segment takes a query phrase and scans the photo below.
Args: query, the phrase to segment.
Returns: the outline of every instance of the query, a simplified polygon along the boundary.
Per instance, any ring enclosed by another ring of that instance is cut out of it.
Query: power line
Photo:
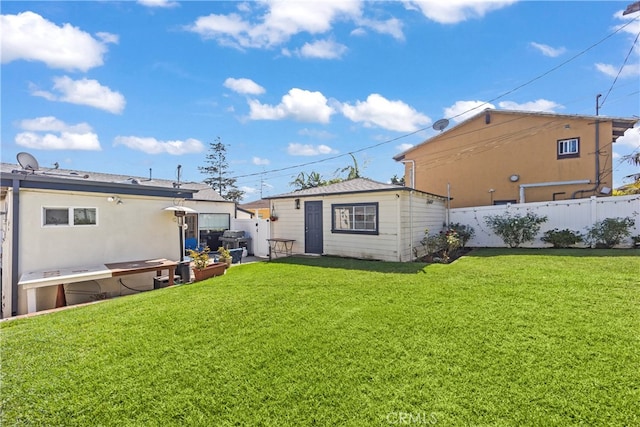
[[[623,70],[626,65],[629,58],[632,53],[640,35],[640,32],[639,32],[631,46],[629,51],[626,56],[619,70],[603,100],[600,106],[604,105],[607,99],[618,79]]]
[[[481,104],[447,119],[454,119],[469,113],[519,90],[545,77],[593,49],[618,33],[631,24],[640,18],[634,18],[634,19],[619,27],[614,31],[595,43],[584,49],[575,55],[543,73]],[[345,153],[313,161],[286,167],[259,172],[233,176],[234,179],[258,176],[263,175],[301,168],[337,159],[350,155],[373,149],[414,135],[429,129],[431,127],[424,127],[415,131],[371,145]]]

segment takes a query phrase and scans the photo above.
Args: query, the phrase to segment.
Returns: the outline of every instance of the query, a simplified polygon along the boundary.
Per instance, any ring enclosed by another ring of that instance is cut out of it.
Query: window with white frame
[[[378,203],[361,203],[357,204],[332,204],[332,232],[337,233],[372,234],[378,234]]]
[[[579,157],[580,142],[580,138],[570,138],[570,139],[557,140],[557,154],[558,158]]]
[[[43,207],[43,226],[74,226],[97,225],[97,208],[79,208]]]

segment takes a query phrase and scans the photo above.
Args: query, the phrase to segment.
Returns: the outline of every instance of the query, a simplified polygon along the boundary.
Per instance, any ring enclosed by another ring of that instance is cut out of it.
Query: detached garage
[[[441,230],[446,222],[446,197],[427,193],[397,185],[382,183],[363,178],[358,178],[326,186],[317,187],[269,197],[271,205],[271,238],[293,241],[291,253],[318,254],[388,261],[410,261],[415,259],[415,251],[421,248],[420,242],[426,229]]]

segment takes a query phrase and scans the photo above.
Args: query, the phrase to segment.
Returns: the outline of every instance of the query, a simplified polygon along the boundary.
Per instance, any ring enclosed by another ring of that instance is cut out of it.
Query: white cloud
[[[596,63],[595,66],[597,70],[606,75],[613,78],[617,77],[621,78],[625,78],[634,77],[640,76],[640,67],[636,64],[628,64],[623,67],[621,72],[619,67],[614,67],[613,65],[600,63]],[[619,71],[620,73],[618,77]]]
[[[636,124],[634,128],[628,129],[623,136],[619,137],[614,144],[614,148],[618,148],[622,150],[633,152],[634,151],[640,150],[640,124]]]
[[[36,88],[31,87],[31,94],[35,96],[39,96],[52,101],[68,102],[74,104],[91,106],[100,109],[116,114],[120,114],[124,109],[126,102],[124,96],[118,92],[114,92],[110,88],[101,85],[98,81],[89,79],[73,80],[67,76],[54,78],[54,84],[53,88],[58,94],[46,91],[39,90]]]
[[[555,48],[545,44],[535,43],[537,42],[531,42],[530,45],[539,51],[544,55],[550,57],[557,57],[565,53],[566,49],[563,47]]]
[[[227,78],[224,83],[224,86],[234,91],[235,92],[243,94],[258,95],[265,93],[265,89],[253,81],[249,79],[245,78]]]
[[[316,145],[316,146],[309,144],[289,143],[287,150],[288,154],[295,156],[313,156],[331,154],[337,153],[337,151],[326,145]]]
[[[473,116],[482,110],[488,108],[494,108],[496,107],[492,104],[477,100],[475,101],[458,101],[453,105],[444,109],[444,117],[448,118],[458,123],[463,121]]]
[[[247,186],[243,186],[239,189],[245,193],[245,195],[251,195],[256,194],[260,191],[256,188]],[[244,198],[243,199],[244,201]]]
[[[18,124],[20,129],[26,131],[20,133],[16,136],[15,140],[18,145],[33,149],[64,150],[101,150],[100,144],[97,136],[93,131],[90,125],[84,122],[73,125],[70,125],[52,116],[45,116],[31,119],[27,119],[21,120]]]
[[[277,46],[287,42],[291,36],[303,32],[314,35],[326,33],[331,29],[333,22],[339,19],[361,16],[361,0],[303,2],[283,1],[272,0],[256,3],[256,8],[266,7],[266,12],[255,22],[251,22],[236,13],[225,15],[213,14],[197,18],[195,22],[186,29],[208,39],[216,39],[220,44],[248,48],[261,48]],[[248,3],[243,3],[240,12],[247,13]]]
[[[323,139],[330,139],[335,138],[335,135],[325,130],[320,130],[304,128],[298,131],[298,135],[307,136],[312,138]]]
[[[354,106],[346,103],[342,104],[342,113],[349,119],[354,122],[361,122],[368,127],[375,126],[389,130],[401,132],[410,132],[415,131],[431,122],[429,117],[418,112],[408,105],[401,101],[390,101],[378,94],[370,94],[366,101],[357,101]]]
[[[119,42],[119,37],[118,35],[106,32],[98,32],[97,31],[96,36],[105,43],[118,44]]]
[[[404,40],[403,26],[401,21],[396,18],[392,18],[382,21],[381,21],[362,18],[355,21],[360,25],[364,27],[369,28],[381,34],[388,34],[397,40]],[[362,35],[367,32],[362,28],[359,28],[352,31],[350,35]]]
[[[205,150],[204,144],[199,140],[190,138],[184,141],[179,140],[167,141],[162,141],[149,137],[123,136],[117,136],[114,140],[114,146],[123,145],[134,150],[141,151],[150,154],[163,154],[180,155],[194,153],[199,153]]]
[[[325,59],[337,59],[342,57],[346,52],[348,50],[346,46],[331,40],[318,40],[311,43],[305,43],[298,53],[301,57]]]
[[[144,6],[154,8],[171,8],[179,6],[179,2],[175,1],[165,0],[138,0],[138,3]]]
[[[250,118],[254,120],[279,120],[290,118],[298,121],[328,123],[332,114],[334,113],[334,109],[328,105],[328,102],[322,93],[293,88],[287,94],[283,96],[280,104],[273,106],[263,104],[256,100],[249,100],[250,112]]]
[[[270,163],[271,162],[267,159],[265,159],[258,157],[254,156],[252,159],[252,163],[255,165],[269,165]]]
[[[67,23],[59,26],[47,20],[35,13],[28,11],[15,15],[1,15],[0,20],[2,63],[8,63],[16,60],[41,61],[51,68],[64,69],[70,71],[87,71],[92,68],[103,65],[103,58],[107,51],[107,43],[117,42],[117,37],[108,33],[98,33],[99,41],[94,38],[89,34]]]
[[[449,0],[445,1],[441,0],[402,0],[406,8],[412,10],[418,10],[422,12],[425,17],[436,22],[444,24],[453,24],[476,18],[481,18],[489,12],[514,4],[516,0]]]
[[[60,132],[83,133],[87,133],[93,131],[90,125],[84,122],[74,125],[69,125],[62,121],[52,116],[45,116],[32,119],[25,119],[20,121],[19,126],[22,130],[36,132]]]
[[[499,107],[503,109],[525,111],[552,112],[556,112],[557,109],[565,108],[563,106],[553,101],[542,99],[537,100],[524,103],[520,104],[512,101],[505,101],[498,103]]]
[[[31,149],[54,150],[84,150],[97,151],[101,150],[100,144],[97,135],[91,132],[81,133],[61,132],[59,136],[50,133],[44,134],[40,134],[33,132],[21,132],[16,135],[15,140],[16,144]]]
[[[410,149],[410,148],[414,147],[414,144],[404,143],[395,147],[400,153]]]

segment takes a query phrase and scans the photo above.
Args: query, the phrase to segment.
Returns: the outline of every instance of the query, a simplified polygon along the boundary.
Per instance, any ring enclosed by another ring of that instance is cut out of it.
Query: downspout
[[[599,115],[599,98],[603,95],[599,94],[596,97],[596,110],[595,133],[595,183],[594,188],[575,191],[570,198],[575,199],[577,194],[583,194],[589,192],[596,191],[600,185],[600,164],[599,160],[600,156],[599,131],[599,119],[597,118]]]
[[[11,290],[11,316],[16,316],[18,309],[18,288],[19,276],[18,272],[19,262],[19,236],[20,238],[19,230],[20,214],[19,216],[20,192],[20,181],[17,179],[13,179],[12,223],[12,248],[11,261],[12,265]]]
[[[403,160],[400,162],[405,163],[411,162],[411,181],[409,202],[410,216],[410,228],[409,233],[410,239],[409,243],[410,245],[409,250],[410,248],[410,260],[413,256],[413,227],[414,223],[413,218],[413,197],[415,185],[415,160]]]
[[[402,226],[401,221],[398,220],[396,226],[396,243],[397,261],[402,263]],[[396,193],[396,218],[400,219],[401,213],[401,201],[400,194]]]

